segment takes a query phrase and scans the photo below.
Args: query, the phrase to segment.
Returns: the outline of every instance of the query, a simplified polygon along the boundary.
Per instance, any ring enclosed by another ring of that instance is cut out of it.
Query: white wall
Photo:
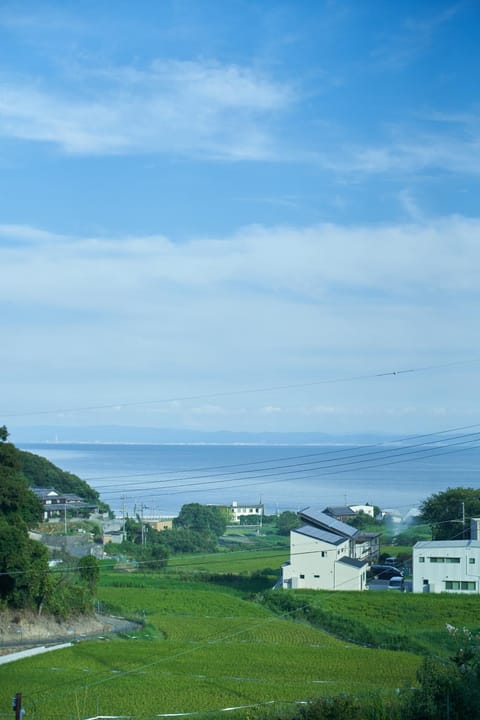
[[[468,541],[446,541],[418,542],[413,549],[413,592],[456,593],[480,594],[480,541],[476,540]]]
[[[365,570],[356,568],[350,565],[337,562],[340,558],[349,556],[349,540],[347,539],[338,545],[335,545],[292,531],[290,535],[290,563],[282,568],[282,585],[285,589],[289,588],[296,589],[359,590],[365,588]]]

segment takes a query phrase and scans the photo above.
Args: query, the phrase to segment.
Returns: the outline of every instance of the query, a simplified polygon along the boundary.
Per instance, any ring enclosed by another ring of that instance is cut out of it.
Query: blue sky
[[[0,4],[0,172],[1,421],[9,424],[123,424],[206,429],[410,433],[441,429],[478,422],[480,220],[478,206],[480,185],[479,6],[476,1],[403,2],[184,0],[78,1]],[[409,368],[419,372],[382,375]]]

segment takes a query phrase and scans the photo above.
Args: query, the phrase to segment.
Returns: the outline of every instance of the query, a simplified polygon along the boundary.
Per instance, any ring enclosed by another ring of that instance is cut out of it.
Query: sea
[[[353,445],[161,444],[59,443],[19,443],[18,447],[45,457],[64,470],[73,473],[89,483],[118,516],[142,513],[146,516],[174,517],[185,503],[230,505],[234,501],[243,504],[263,503],[267,515],[289,510],[295,511],[310,506],[320,508],[335,505],[373,504],[385,509],[393,509],[404,516],[430,495],[452,487],[480,487],[480,445],[446,440],[429,445],[424,443]]]

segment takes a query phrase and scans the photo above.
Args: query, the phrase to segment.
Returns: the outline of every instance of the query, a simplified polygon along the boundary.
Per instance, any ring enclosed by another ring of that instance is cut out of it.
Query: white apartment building
[[[417,542],[413,548],[413,592],[452,593],[459,593],[480,594],[480,539],[470,540],[450,540]]]

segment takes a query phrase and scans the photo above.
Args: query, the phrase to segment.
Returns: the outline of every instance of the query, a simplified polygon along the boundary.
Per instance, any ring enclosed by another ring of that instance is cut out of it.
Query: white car
[[[405,588],[404,584],[404,580],[403,576],[393,576],[389,581],[388,586],[388,590],[396,590],[401,591],[403,592]]]

